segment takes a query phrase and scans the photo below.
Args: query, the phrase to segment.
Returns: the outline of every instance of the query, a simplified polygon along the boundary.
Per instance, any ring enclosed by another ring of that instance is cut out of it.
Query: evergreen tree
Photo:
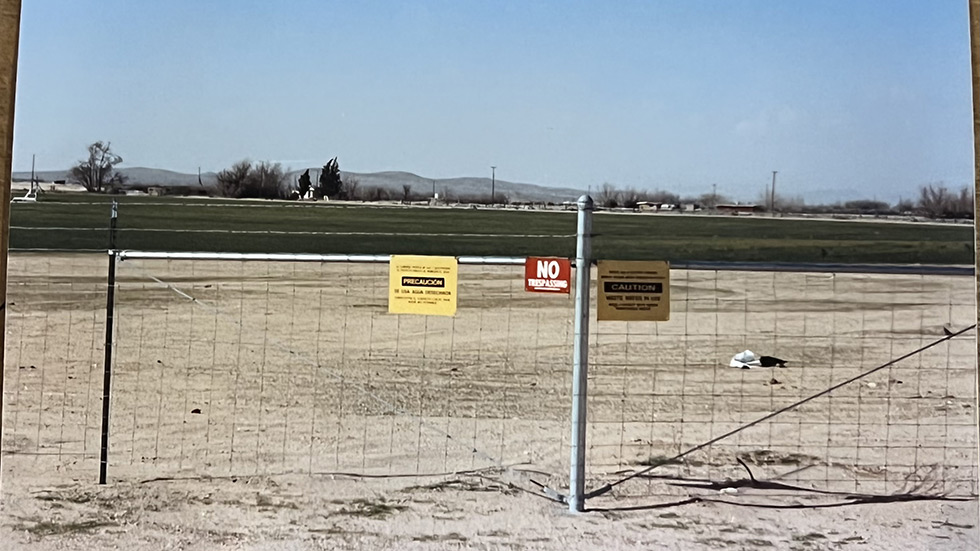
[[[319,179],[319,194],[330,199],[345,199],[344,186],[340,175],[339,164],[336,157],[323,166]]]
[[[300,196],[300,198],[304,198],[306,196],[312,185],[311,178],[310,179],[309,168],[299,177],[298,184],[298,189]]]

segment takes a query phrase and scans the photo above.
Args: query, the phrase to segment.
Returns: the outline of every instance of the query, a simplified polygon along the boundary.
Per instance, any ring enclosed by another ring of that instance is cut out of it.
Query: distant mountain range
[[[392,191],[395,197],[400,197],[404,186],[411,186],[412,194],[428,198],[434,191],[441,196],[452,195],[460,196],[489,195],[491,190],[491,178],[469,177],[430,179],[409,172],[390,171],[370,173],[341,172],[343,178],[356,177],[361,188],[378,187]],[[203,187],[212,191],[217,186],[217,174],[212,172],[201,173],[199,186],[198,174],[188,174],[160,169],[135,167],[117,169],[128,179],[124,187],[144,187],[151,186],[193,188]],[[583,194],[583,190],[495,180],[495,190],[498,195],[505,195],[510,201],[546,201],[557,202],[573,200]],[[37,180],[44,182],[65,180],[69,172],[65,171],[36,171]],[[12,180],[16,182],[30,182],[31,172],[14,172]],[[288,181],[295,182],[305,169],[287,172]],[[316,181],[320,168],[310,168],[312,180]]]

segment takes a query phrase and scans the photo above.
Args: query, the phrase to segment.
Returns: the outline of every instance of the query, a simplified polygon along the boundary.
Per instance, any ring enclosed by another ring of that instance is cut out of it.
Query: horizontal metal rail
[[[109,255],[115,253],[120,260],[137,259],[198,260],[260,261],[341,263],[345,262],[360,263],[389,263],[391,255],[347,254],[278,253],[238,253],[216,252],[169,252],[147,251],[120,250],[110,251]],[[524,265],[525,257],[461,256],[457,258],[459,264],[478,265]]]
[[[734,271],[818,273],[858,273],[877,274],[973,276],[973,266],[844,264],[734,262],[678,261],[669,263],[672,269],[703,271]],[[350,254],[276,253],[185,252],[120,250],[109,253],[118,255],[119,260],[136,259],[188,260],[270,261],[293,262],[317,262],[388,263],[392,255]],[[526,257],[482,256],[458,256],[457,261],[463,265],[524,265]]]
[[[752,271],[830,273],[853,273],[907,275],[939,275],[972,276],[974,272],[973,266],[946,265],[929,265],[911,264],[907,265],[885,264],[804,263],[754,262],[734,262],[728,261],[722,262],[700,261],[679,261],[670,263],[670,268],[704,271]]]

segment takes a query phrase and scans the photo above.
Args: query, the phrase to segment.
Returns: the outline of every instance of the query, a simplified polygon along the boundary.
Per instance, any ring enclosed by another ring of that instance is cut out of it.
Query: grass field
[[[573,256],[575,220],[573,212],[417,208],[285,203],[161,197],[120,197],[118,248],[172,251],[352,253],[397,253],[518,256],[529,255]],[[973,260],[972,226],[942,225],[681,215],[628,215],[600,213],[595,216],[593,251],[597,258],[638,259],[663,259],[671,261],[733,261],[931,264],[971,264]],[[82,194],[46,195],[41,203],[12,205],[11,248],[106,249],[111,197]],[[27,231],[24,227],[59,229]],[[316,232],[344,232],[348,234],[325,234]]]

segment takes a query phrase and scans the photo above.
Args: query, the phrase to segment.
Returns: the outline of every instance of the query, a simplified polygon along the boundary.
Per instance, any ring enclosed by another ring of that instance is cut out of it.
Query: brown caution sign
[[[669,321],[669,264],[664,261],[606,261],[600,260],[597,264],[598,279],[597,320],[602,321]]]
[[[393,255],[390,260],[389,285],[389,313],[454,316],[457,305],[457,261],[455,257]]]

